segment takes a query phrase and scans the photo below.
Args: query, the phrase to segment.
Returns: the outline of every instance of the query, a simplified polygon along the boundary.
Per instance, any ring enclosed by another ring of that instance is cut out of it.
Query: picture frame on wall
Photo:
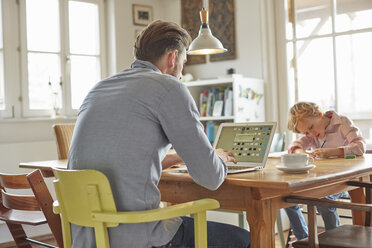
[[[235,9],[235,0],[210,0],[209,3],[209,8],[210,12],[209,21],[210,27],[213,32],[213,35],[221,41],[224,46],[228,51],[224,53],[211,55],[210,57],[210,61],[213,62],[236,59],[237,55],[236,51],[235,28],[235,15],[234,17]]]
[[[133,16],[133,24],[137,25],[146,26],[152,22],[153,20],[153,10],[152,6],[146,5],[133,4],[132,6]]]

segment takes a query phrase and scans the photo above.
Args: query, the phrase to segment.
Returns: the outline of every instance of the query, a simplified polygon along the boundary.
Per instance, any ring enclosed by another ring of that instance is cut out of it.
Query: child
[[[293,142],[288,151],[290,153],[307,153],[306,150],[312,149],[311,156],[320,158],[335,157],[343,157],[347,155],[355,155],[359,156],[364,154],[366,147],[365,141],[361,135],[360,131],[352,122],[349,118],[339,115],[333,111],[328,111],[323,114],[315,103],[307,102],[299,102],[290,109],[289,116],[288,127],[292,132],[304,134],[301,138]],[[285,209],[291,223],[292,228],[297,239],[302,239],[308,236],[307,226],[303,216],[298,206],[294,206]],[[339,217],[335,208],[316,207],[322,216],[325,225],[325,229],[329,230],[339,226]],[[334,200],[344,195],[348,195],[346,192],[324,197],[328,199]]]

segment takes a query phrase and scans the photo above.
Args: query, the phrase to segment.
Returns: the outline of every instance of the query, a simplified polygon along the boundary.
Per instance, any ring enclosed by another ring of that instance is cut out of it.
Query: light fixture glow
[[[221,42],[215,37],[213,35],[209,27],[208,22],[208,12],[204,7],[200,12],[201,24],[199,32],[198,37],[193,40],[189,47],[187,54],[190,55],[199,55],[216,54],[223,53],[227,51],[223,46]]]

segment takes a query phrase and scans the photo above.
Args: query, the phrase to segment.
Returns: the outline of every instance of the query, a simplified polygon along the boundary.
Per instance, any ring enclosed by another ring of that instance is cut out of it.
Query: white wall
[[[215,62],[208,62],[205,64],[192,65],[185,68],[185,72],[193,74],[194,78],[210,78],[226,74],[226,70],[230,68],[235,68],[236,73],[249,77],[263,78],[262,59],[261,25],[260,6],[260,0],[235,0],[235,38],[237,55],[237,59]],[[181,7],[180,0],[163,0],[164,4],[164,20],[173,21],[181,25]]]
[[[114,13],[111,13],[109,18],[113,18],[115,26],[114,31],[111,35],[109,44],[115,45],[114,52],[112,53],[109,52],[109,55],[114,53],[116,57],[114,60],[115,62],[109,70],[111,72],[117,72],[122,70],[126,68],[129,68],[134,59],[133,53],[133,49],[135,38],[135,30],[140,30],[144,28],[144,26],[134,25],[133,23],[132,10],[132,4],[136,3],[143,5],[149,5],[153,7],[153,12],[154,20],[164,18],[164,10],[165,2],[170,0],[163,1],[161,0],[143,0],[139,1],[129,0],[107,0],[110,6]]]
[[[235,68],[237,73],[250,77],[263,78],[262,57],[261,25],[260,6],[260,0],[235,0],[235,21],[236,41],[237,59],[217,62],[209,62],[205,64],[186,66],[185,71],[193,74],[197,78],[204,78],[215,77],[222,74],[225,74],[227,69],[231,68]],[[129,67],[133,60],[133,50],[135,29],[143,29],[143,26],[133,25],[132,16],[132,4],[139,1],[131,1],[109,0],[115,5],[114,9],[115,13],[115,27],[116,63],[116,70],[118,71]],[[144,4],[153,6],[154,16],[154,20],[159,19],[177,22],[179,25],[181,21],[181,9],[180,0],[142,0],[140,4]]]

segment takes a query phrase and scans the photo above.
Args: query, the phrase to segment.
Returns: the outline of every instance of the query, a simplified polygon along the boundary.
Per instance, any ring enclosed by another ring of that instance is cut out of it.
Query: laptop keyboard
[[[240,169],[253,168],[255,167],[248,166],[234,165],[227,165],[228,169],[235,169],[233,170]]]

